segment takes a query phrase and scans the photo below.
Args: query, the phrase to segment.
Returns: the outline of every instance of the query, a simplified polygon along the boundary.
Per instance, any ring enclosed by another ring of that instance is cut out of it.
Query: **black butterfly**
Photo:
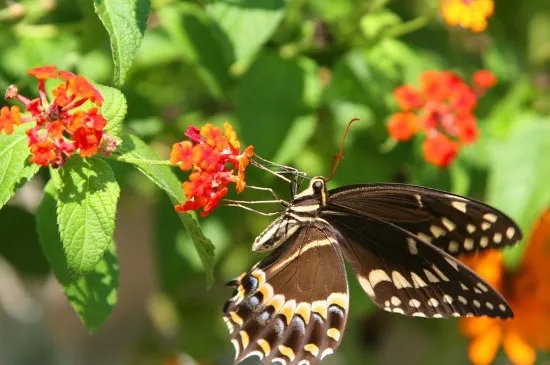
[[[339,347],[346,325],[348,306],[348,287],[343,257],[349,262],[365,292],[381,309],[410,316],[436,318],[468,316],[513,317],[513,312],[504,298],[486,282],[455,258],[459,254],[509,246],[523,238],[520,230],[510,218],[484,203],[438,190],[403,184],[370,184],[346,186],[328,191],[323,177],[312,178],[308,188],[295,196],[283,213],[256,238],[252,250],[259,252],[274,250],[269,256],[229,284],[237,289],[236,295],[225,304],[223,314],[230,331],[236,352],[235,364],[254,354],[265,363],[278,362],[282,364],[316,364]]]

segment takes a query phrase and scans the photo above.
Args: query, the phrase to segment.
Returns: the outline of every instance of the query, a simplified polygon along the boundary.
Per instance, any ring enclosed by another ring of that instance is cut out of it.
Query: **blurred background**
[[[547,0],[497,1],[487,29],[476,31],[446,24],[442,16],[440,0],[242,0],[192,1],[152,0],[148,27],[127,82],[120,88],[129,101],[125,129],[142,137],[162,156],[168,158],[172,143],[181,140],[188,126],[229,121],[235,128],[243,145],[253,144],[258,155],[282,164],[289,164],[310,175],[329,175],[332,156],[337,152],[345,126],[352,117],[361,118],[351,130],[342,162],[330,187],[363,182],[406,182],[447,190],[486,201],[512,216],[522,228],[526,239],[519,247],[503,253],[506,278],[513,278],[528,263],[524,257],[535,223],[550,204],[550,4]],[[172,206],[162,192],[130,165],[111,163],[122,188],[115,237],[120,264],[118,302],[106,323],[96,332],[88,335],[49,269],[34,232],[34,217],[48,174],[45,169],[21,189],[0,214],[0,365],[232,364],[233,348],[221,316],[222,305],[233,293],[223,285],[264,257],[250,251],[252,240],[272,220],[234,208],[219,208],[200,224],[216,247],[216,281],[207,291],[201,263]],[[0,91],[16,83],[26,96],[36,94],[35,81],[25,75],[31,67],[50,64],[85,76],[101,84],[111,85],[113,69],[108,35],[95,14],[91,0],[0,0]],[[479,136],[474,144],[463,146],[446,169],[425,162],[420,136],[398,143],[388,135],[387,121],[399,108],[392,92],[403,84],[417,85],[420,73],[431,70],[451,70],[468,81],[475,70],[491,70],[499,82],[479,100],[475,111]],[[470,340],[458,320],[424,320],[385,313],[376,309],[350,274],[351,301],[348,327],[341,348],[322,364],[468,364]],[[288,187],[262,172],[250,171],[247,178],[249,184],[271,186],[289,198]],[[535,363],[550,364],[545,342],[527,338],[529,347],[539,352]],[[529,265],[534,287],[550,279],[537,270],[548,260]],[[501,351],[484,362],[499,364],[523,362]],[[543,326],[550,313],[550,304],[537,313],[533,326]],[[544,231],[531,240],[550,242],[550,227]],[[242,197],[250,200],[264,196],[247,192]],[[550,326],[535,328],[544,338]],[[518,299],[529,298],[529,289]]]

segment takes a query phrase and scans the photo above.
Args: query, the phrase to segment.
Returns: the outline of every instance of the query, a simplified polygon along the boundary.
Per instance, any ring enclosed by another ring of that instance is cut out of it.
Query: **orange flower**
[[[452,26],[459,26],[470,29],[475,32],[480,32],[486,29],[487,25],[487,19],[494,13],[494,4],[493,0],[442,0],[441,7],[441,12],[446,23]]]
[[[399,141],[405,141],[409,139],[416,133],[418,125],[417,117],[414,113],[406,112],[404,113],[394,113],[391,118],[388,124],[388,131],[391,137]]]
[[[487,70],[478,70],[472,77],[473,84],[482,89],[485,89],[490,88],[495,86],[497,82],[496,76],[494,74]]]
[[[427,138],[422,145],[425,160],[430,163],[443,168],[447,167],[454,159],[458,151],[459,146],[458,143],[451,140],[443,134],[436,132]]]
[[[97,89],[88,81],[84,77],[64,71],[58,71],[55,66],[44,66],[31,69],[28,74],[38,79],[38,85],[39,97],[31,100],[20,94],[16,86],[11,84],[6,93],[6,99],[15,99],[24,104],[30,116],[21,118],[19,114],[19,108],[15,106],[9,110],[4,106],[0,113],[0,132],[4,131],[8,134],[13,133],[13,125],[34,121],[36,125],[26,131],[29,147],[32,155],[30,161],[40,165],[58,167],[64,164],[65,160],[77,150],[81,157],[87,157],[97,154],[107,121],[95,106],[85,111],[73,111],[78,107],[89,101],[97,106],[102,104],[103,98]],[[45,80],[60,78],[65,81],[52,90],[53,101],[49,102],[45,87]],[[116,145],[116,141],[112,140],[108,147],[112,151]]]
[[[479,89],[474,90],[461,79],[457,74],[447,71],[425,71],[419,77],[420,87],[416,89],[410,85],[401,86],[395,89],[394,96],[403,112],[398,112],[393,114],[387,126],[390,136],[396,140],[403,141],[410,139],[413,135],[420,132],[428,137],[423,144],[424,156],[426,161],[443,168],[449,166],[455,158],[461,145],[474,143],[478,137],[478,130],[475,116],[472,112],[476,106],[478,97],[485,91],[486,87],[493,85],[496,79],[490,81],[492,74],[488,71],[478,72],[475,77],[485,88],[478,85]]]
[[[518,270],[513,273],[506,273],[500,252],[490,251],[475,257],[464,258],[463,262],[477,272],[505,296],[514,310],[515,316],[513,320],[504,321],[487,318],[461,318],[461,329],[464,335],[472,339],[468,353],[471,360],[475,365],[487,365],[492,362],[501,343],[506,354],[514,365],[530,365],[534,363],[536,358],[536,348],[546,351],[550,350],[550,290],[550,284],[547,279],[550,272],[550,207],[538,221],[533,230],[521,264]]]
[[[170,157],[171,164],[179,166],[181,170],[186,171],[192,170],[188,180],[181,184],[184,194],[188,200],[175,207],[176,211],[183,212],[202,208],[201,217],[207,216],[212,210],[216,208],[220,201],[228,192],[227,186],[231,183],[235,183],[237,193],[243,192],[245,185],[245,171],[253,154],[253,146],[249,146],[241,153],[239,149],[240,145],[235,132],[229,123],[224,123],[224,130],[209,123],[199,129],[191,125],[185,134],[190,140],[179,142],[173,145]]]
[[[0,134],[3,130],[7,134],[13,133],[13,129],[15,125],[20,125],[22,121],[21,119],[20,110],[18,106],[13,106],[11,107],[5,106],[0,109]]]

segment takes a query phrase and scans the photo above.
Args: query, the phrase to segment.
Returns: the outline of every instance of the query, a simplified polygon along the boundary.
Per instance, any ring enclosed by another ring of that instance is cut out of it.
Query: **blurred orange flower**
[[[224,123],[224,130],[209,123],[199,129],[191,125],[185,134],[190,140],[175,143],[172,148],[170,159],[171,164],[178,166],[184,171],[192,170],[188,181],[183,182],[182,187],[184,194],[188,200],[175,207],[176,211],[183,212],[202,208],[201,217],[207,216],[217,206],[219,202],[228,192],[227,186],[231,183],[235,183],[237,192],[242,192],[245,187],[245,170],[253,153],[253,146],[249,146],[241,152],[236,133],[229,123]]]
[[[464,335],[472,339],[469,350],[469,356],[474,365],[486,365],[492,362],[501,343],[506,354],[512,363],[516,365],[530,365],[534,363],[536,358],[536,349],[550,351],[550,283],[548,279],[550,272],[550,207],[539,219],[532,232],[519,269],[513,273],[506,273],[500,252],[490,251],[476,257],[469,257],[461,260],[479,274],[504,295],[514,310],[515,319],[504,321],[487,318],[461,318],[461,329]]]
[[[478,130],[475,116],[473,111],[477,104],[478,97],[496,83],[496,77],[489,71],[483,70],[477,72],[474,76],[474,87],[470,87],[455,73],[448,71],[425,71],[419,77],[419,88],[409,85],[398,86],[394,91],[394,97],[402,111],[394,113],[391,117],[387,125],[389,136],[398,141],[406,141],[416,134],[421,133],[425,135],[426,139],[423,144],[423,154],[426,161],[442,168],[448,167],[454,160],[461,146],[473,143],[478,139]]]
[[[43,166],[61,167],[66,159],[77,151],[81,157],[89,157],[99,152],[100,143],[103,137],[107,122],[98,109],[104,100],[98,90],[84,77],[64,71],[58,71],[55,66],[42,66],[31,69],[27,74],[38,79],[38,86],[39,98],[29,99],[21,94],[15,85],[9,86],[5,95],[6,99],[16,99],[23,104],[30,115],[22,117],[18,106],[4,107],[0,110],[0,131],[9,134],[13,133],[13,127],[22,123],[35,122],[34,126],[27,130],[28,143],[31,154],[30,162]],[[59,78],[65,81],[52,90],[52,101],[48,100],[45,85],[45,80]],[[88,101],[96,105],[85,110],[74,111]],[[116,142],[110,144],[111,150],[116,148]]]
[[[494,0],[443,0],[441,4],[441,10],[443,18],[448,25],[455,26],[460,26],[464,28],[470,29],[475,32],[480,32],[486,29],[487,25],[487,20],[494,12]]]

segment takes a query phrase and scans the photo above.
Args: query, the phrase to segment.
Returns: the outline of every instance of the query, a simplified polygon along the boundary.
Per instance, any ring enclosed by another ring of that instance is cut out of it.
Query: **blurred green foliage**
[[[222,0],[200,1],[153,0],[117,1],[26,0],[18,2],[0,1],[0,90],[16,83],[27,95],[36,92],[26,73],[31,67],[50,64],[81,74],[101,84],[118,86],[127,98],[128,112],[122,128],[139,136],[166,158],[171,144],[182,139],[187,126],[228,121],[235,126],[244,145],[253,144],[261,157],[294,166],[310,175],[327,175],[346,123],[355,116],[362,119],[351,130],[343,160],[331,186],[363,182],[388,181],[408,182],[452,191],[486,201],[514,217],[527,236],[534,221],[550,200],[550,1],[525,0],[520,3],[498,1],[487,32],[477,34],[447,27],[439,17],[437,1],[367,0]],[[133,363],[155,363],[166,354],[181,352],[207,363],[231,364],[232,349],[219,311],[231,292],[222,288],[224,282],[246,270],[261,257],[249,251],[252,240],[271,220],[232,208],[220,208],[200,225],[216,247],[215,282],[210,290],[205,289],[202,262],[167,199],[122,164],[111,163],[122,188],[147,197],[155,208],[156,239],[153,244],[159,286],[163,293],[152,307],[153,335],[144,335],[149,346],[139,346]],[[397,108],[391,92],[402,83],[416,83],[420,72],[433,69],[454,71],[467,78],[477,69],[488,69],[497,75],[499,84],[483,97],[477,110],[480,137],[475,145],[465,148],[450,168],[445,170],[426,164],[421,155],[420,140],[399,144],[389,144],[385,121]],[[466,340],[460,337],[455,323],[406,319],[379,313],[350,276],[352,299],[349,325],[341,351],[327,360],[326,364],[395,363],[407,359],[410,364],[462,364],[466,362]],[[0,253],[23,275],[46,275],[48,271],[34,236],[28,230],[28,213],[10,206],[0,212],[0,226],[6,232],[27,229],[17,250],[25,250],[26,262],[14,248],[14,237],[6,234],[0,245]],[[247,182],[254,185],[271,185],[285,195],[289,187],[260,172],[250,171]],[[133,23],[119,23],[108,10],[121,5],[136,13]],[[505,253],[512,268],[521,258],[522,245]],[[171,313],[169,326],[164,325],[156,310]],[[382,345],[390,343],[406,343],[395,353]],[[102,293],[106,305],[112,305],[116,293]],[[247,200],[262,196],[245,192]],[[110,279],[118,281],[118,266]],[[103,259],[96,270],[105,270]]]

